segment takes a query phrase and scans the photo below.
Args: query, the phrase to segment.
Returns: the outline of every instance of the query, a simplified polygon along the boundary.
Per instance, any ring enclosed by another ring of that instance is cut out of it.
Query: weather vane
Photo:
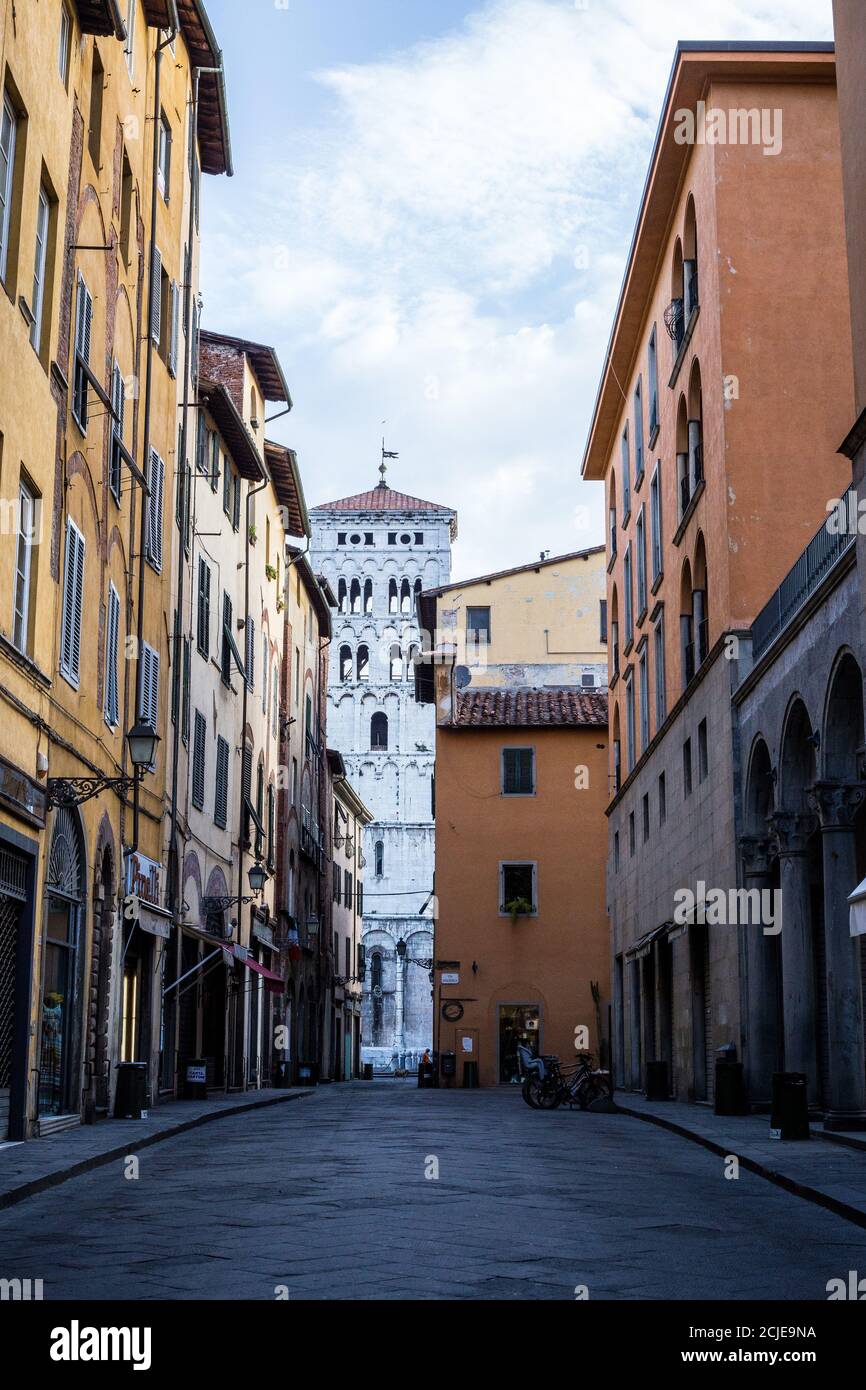
[[[387,460],[397,460],[399,457],[399,453],[394,451],[388,451],[385,446],[385,439],[383,436],[382,443],[382,461],[380,465],[381,486],[385,486],[385,482],[387,469]]]

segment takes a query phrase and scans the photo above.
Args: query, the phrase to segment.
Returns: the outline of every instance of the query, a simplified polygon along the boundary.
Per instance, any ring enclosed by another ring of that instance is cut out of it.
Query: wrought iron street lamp
[[[142,719],[125,735],[134,771],[131,775],[117,777],[101,776],[78,778],[49,778],[47,782],[47,807],[76,807],[108,790],[113,790],[124,796],[131,792],[146,770],[154,766],[160,737],[150,723]]]
[[[255,901],[263,892],[269,876],[263,864],[257,861],[249,867],[248,875],[252,896],[210,895],[202,899],[201,908],[206,914],[224,912],[236,905],[245,906]]]

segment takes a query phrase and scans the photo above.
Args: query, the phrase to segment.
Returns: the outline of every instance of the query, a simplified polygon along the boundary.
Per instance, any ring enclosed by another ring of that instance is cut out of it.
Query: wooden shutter
[[[198,565],[197,625],[197,642],[199,649],[205,657],[209,655],[210,605],[210,586],[211,576],[210,569],[206,561],[200,555]]]
[[[155,450],[151,450],[151,457],[148,482],[150,490],[148,502],[149,514],[148,519],[147,558],[158,572],[162,567],[163,545],[162,526],[164,479],[164,462]]]
[[[222,669],[222,679],[228,684],[231,679],[231,669],[232,655],[228,636],[231,632],[233,609],[232,601],[228,594],[224,592],[223,603],[223,625],[221,651],[222,655],[221,665]]]
[[[115,728],[118,723],[119,712],[118,691],[118,650],[120,615],[120,600],[114,585],[109,585],[106,637],[106,657],[105,720],[110,727]]]
[[[78,363],[78,357],[89,366],[91,344],[93,303],[83,276],[79,271],[76,306],[76,324],[74,349],[75,359],[73,366],[73,414],[83,432],[86,432],[88,411],[88,382]]]
[[[172,376],[176,377],[178,361],[179,325],[180,295],[178,283],[172,280],[171,285],[171,330],[168,367]]]
[[[185,745],[189,744],[190,724],[190,706],[191,652],[189,639],[185,638],[183,644],[182,693],[181,726],[182,739]]]
[[[229,761],[229,746],[225,738],[219,737],[217,741],[216,783],[214,819],[218,827],[225,828],[227,823]]]
[[[204,804],[205,772],[205,756],[206,722],[200,711],[195,710],[192,780],[192,803],[198,809],[202,809]]]
[[[144,642],[142,650],[139,691],[139,717],[150,723],[154,729],[158,729],[159,707],[159,679],[160,657],[157,651]]]
[[[61,672],[77,689],[80,676],[81,626],[83,606],[83,588],[85,545],[84,537],[72,521],[67,520],[61,643]]]
[[[162,260],[160,251],[154,247],[151,271],[151,287],[152,301],[151,324],[151,338],[155,345],[159,346],[161,340],[162,324],[161,310],[162,276]]]
[[[246,676],[248,689],[252,691],[254,687],[255,669],[255,622],[249,615],[247,619],[245,659],[246,663]]]
[[[109,484],[112,492],[116,499],[120,500],[122,484],[121,457],[117,447],[117,440],[122,444],[124,437],[125,411],[125,383],[119,366],[115,361],[112,378],[112,407],[115,413],[112,429],[112,439]]]

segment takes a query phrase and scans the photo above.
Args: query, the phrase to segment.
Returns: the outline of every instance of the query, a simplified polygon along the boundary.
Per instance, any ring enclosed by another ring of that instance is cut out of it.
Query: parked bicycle
[[[592,1053],[580,1052],[573,1066],[563,1067],[556,1056],[535,1057],[524,1045],[519,1045],[518,1054],[523,1075],[522,1094],[524,1101],[532,1108],[555,1109],[564,1104],[585,1110],[596,1100],[610,1097],[612,1093],[609,1071],[594,1067]]]

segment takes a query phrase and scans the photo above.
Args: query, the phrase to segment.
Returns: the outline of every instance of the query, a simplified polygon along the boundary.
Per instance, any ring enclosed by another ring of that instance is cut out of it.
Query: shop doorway
[[[520,1080],[517,1045],[523,1045],[530,1049],[534,1055],[539,1055],[540,1045],[540,1006],[532,1004],[499,1005],[499,1085],[517,1084]]]
[[[18,987],[20,955],[26,951],[29,944],[25,936],[24,913],[27,900],[27,859],[0,847],[0,1142],[10,1135],[10,1107],[13,1073],[16,1068],[16,1026],[21,1003]]]
[[[38,1112],[40,1119],[80,1113],[80,1027],[76,1022],[80,1012],[81,939],[84,914],[84,856],[82,839],[77,818],[71,810],[62,807],[56,812],[47,872],[39,1075]]]

